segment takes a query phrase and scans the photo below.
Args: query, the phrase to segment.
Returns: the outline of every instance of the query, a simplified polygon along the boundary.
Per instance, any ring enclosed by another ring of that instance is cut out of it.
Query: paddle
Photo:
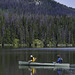
[[[54,66],[56,63],[57,62],[53,62]]]

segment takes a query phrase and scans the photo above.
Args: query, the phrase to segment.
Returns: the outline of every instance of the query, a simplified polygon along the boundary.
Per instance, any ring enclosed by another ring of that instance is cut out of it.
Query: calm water
[[[21,48],[19,49],[0,49],[0,75],[75,75],[75,48],[41,48],[43,49],[39,48],[35,49],[37,48]],[[28,61],[30,58],[30,54],[32,54],[37,58],[36,62],[53,62],[57,60],[57,54],[60,54],[63,59],[63,62],[68,63],[72,64],[71,65],[71,67],[69,68],[64,68],[62,69],[58,68],[60,69],[54,68],[42,68],[38,69],[40,68],[37,69],[33,68],[35,69],[27,68],[19,68],[19,66],[18,61],[23,60]]]

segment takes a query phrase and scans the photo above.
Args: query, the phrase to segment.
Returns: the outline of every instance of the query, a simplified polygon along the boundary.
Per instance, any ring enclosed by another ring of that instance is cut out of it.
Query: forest
[[[53,0],[0,0],[0,46],[13,46],[20,47],[18,46],[31,47],[50,47],[54,46],[52,47],[65,46],[75,46],[75,9],[68,7],[64,5],[58,3]]]
[[[30,14],[23,14],[19,15],[15,13],[14,14],[6,13],[5,14],[1,13],[0,14],[0,45],[1,43],[3,47],[4,44],[14,44],[12,45],[19,44],[25,44],[26,47],[37,47],[38,44],[38,47],[48,47],[46,46],[50,45],[48,46],[53,45],[57,47],[59,43],[60,44],[72,44],[72,46],[75,46],[75,17],[69,17],[65,15],[66,16],[56,16],[46,15]]]

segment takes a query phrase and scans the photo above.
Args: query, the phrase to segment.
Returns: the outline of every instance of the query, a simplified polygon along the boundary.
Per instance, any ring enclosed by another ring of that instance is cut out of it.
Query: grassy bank
[[[10,44],[3,44],[5,45],[0,44],[0,47],[12,47],[16,48],[21,47],[29,47],[25,44],[17,44],[19,45],[15,44],[16,45]],[[71,44],[58,44],[57,47],[73,47],[73,45]],[[43,48],[45,46],[41,45],[43,46],[39,45],[33,45],[30,47],[35,48]],[[48,44],[47,47],[49,48],[53,47],[56,47],[56,45],[52,44]]]

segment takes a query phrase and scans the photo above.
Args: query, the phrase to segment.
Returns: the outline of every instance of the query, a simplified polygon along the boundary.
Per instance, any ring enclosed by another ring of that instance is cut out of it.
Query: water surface
[[[0,52],[0,75],[32,75],[32,74],[34,75],[74,75],[75,73],[75,48],[22,48],[18,49],[1,49]],[[32,54],[37,58],[36,62],[55,62],[57,59],[57,54],[60,54],[63,59],[63,62],[66,63],[70,63],[71,65],[72,66],[68,69],[69,68],[62,68],[64,69],[58,68],[60,69],[56,68],[46,68],[34,69],[35,70],[34,74],[32,72],[33,69],[30,68],[24,68],[20,69],[19,66],[18,61],[24,60],[22,61],[28,61],[30,59],[30,55]]]

